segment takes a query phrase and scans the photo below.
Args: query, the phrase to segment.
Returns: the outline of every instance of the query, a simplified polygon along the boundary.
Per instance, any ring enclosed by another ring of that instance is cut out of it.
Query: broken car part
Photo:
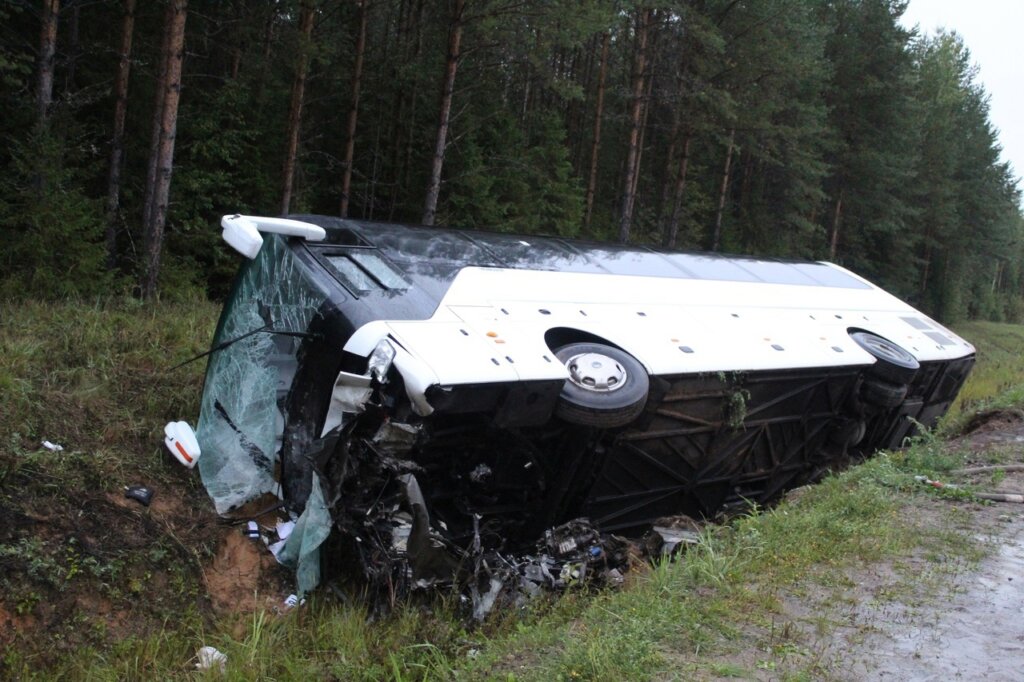
[[[190,425],[182,420],[177,422],[169,422],[165,427],[165,445],[174,457],[188,468],[193,468],[202,453],[196,435]]]
[[[709,517],[724,509],[764,503],[846,461],[898,446],[921,424],[929,428],[946,412],[974,363],[974,347],[918,311],[845,269],[830,264],[681,253],[650,248],[305,216],[297,222],[229,215],[223,222],[226,240],[247,255],[211,345],[197,431],[202,479],[220,514],[239,514],[280,501],[296,527],[277,555],[298,571],[301,595],[326,572],[350,567],[387,598],[418,587],[457,582],[471,585],[471,602],[483,612],[497,590],[526,592],[626,568],[607,544],[611,532],[640,537],[665,516]],[[658,540],[668,554],[693,538],[694,529],[658,525]]]
[[[131,499],[135,500],[143,505],[148,507],[150,504],[154,493],[151,489],[145,486],[137,485],[125,486],[124,491],[125,497]]]

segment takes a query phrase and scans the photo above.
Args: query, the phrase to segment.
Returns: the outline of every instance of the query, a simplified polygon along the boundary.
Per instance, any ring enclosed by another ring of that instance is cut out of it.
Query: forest
[[[0,297],[55,299],[120,295],[174,300],[225,295],[239,259],[220,244],[219,217],[231,213],[274,215],[305,213],[627,242],[661,247],[833,261],[851,269],[945,322],[968,318],[1024,320],[1024,221],[1015,171],[1001,160],[997,134],[969,47],[952,31],[927,36],[901,27],[902,0],[344,0],[2,0],[0,15]]]

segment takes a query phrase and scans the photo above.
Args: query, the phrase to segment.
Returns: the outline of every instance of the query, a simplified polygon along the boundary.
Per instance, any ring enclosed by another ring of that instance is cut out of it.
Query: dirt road
[[[830,662],[826,669],[838,679],[919,681],[960,680],[1011,681],[1024,680],[1024,504],[998,503],[989,505],[965,504],[956,530],[970,533],[985,544],[986,556],[976,564],[966,564],[942,575],[929,575],[934,562],[925,557],[911,557],[901,574],[921,582],[902,591],[882,588],[885,582],[867,572],[855,577],[860,593],[852,602],[834,638],[824,649]],[[952,445],[970,451],[976,460],[1024,461],[1024,419],[1020,414],[997,414]],[[1024,490],[1024,472],[1012,472],[994,483],[991,473],[974,477],[976,486],[1007,492]],[[936,500],[935,504],[957,504],[951,501]]]
[[[1006,533],[991,540],[999,545],[992,555],[982,560],[976,569],[962,574],[951,585],[951,596],[935,595],[935,603],[916,609],[911,605],[900,603],[888,606],[888,614],[880,614],[874,625],[878,630],[854,648],[855,655],[850,657],[849,677],[856,679],[915,681],[964,680],[1013,681],[1024,679],[1024,517],[1018,512],[1007,525]]]

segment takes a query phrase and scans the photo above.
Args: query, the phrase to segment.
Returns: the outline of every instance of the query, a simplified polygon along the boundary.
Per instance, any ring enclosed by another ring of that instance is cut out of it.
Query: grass
[[[834,609],[853,608],[851,571],[866,565],[892,564],[893,578],[878,588],[877,600],[896,599],[923,582],[938,585],[979,558],[982,550],[955,505],[940,505],[941,524],[922,523],[916,512],[928,498],[952,493],[922,488],[913,475],[940,477],[965,459],[938,437],[926,437],[904,452],[880,456],[804,490],[786,502],[705,530],[699,543],[678,560],[631,573],[626,588],[591,594],[579,590],[495,614],[480,627],[468,628],[447,598],[410,602],[383,618],[370,618],[355,593],[342,599],[323,589],[304,607],[279,616],[269,611],[226,617],[213,616],[197,575],[213,549],[203,542],[213,527],[148,527],[145,514],[117,512],[102,497],[130,479],[151,482],[161,495],[180,495],[198,516],[209,508],[196,479],[160,452],[161,426],[167,419],[194,416],[201,383],[202,361],[168,374],[164,369],[205,349],[217,311],[210,303],[142,305],[117,303],[4,305],[0,334],[0,514],[11,520],[0,534],[0,637],[5,612],[18,619],[32,638],[15,636],[0,656],[0,675],[30,679],[159,679],[199,674],[193,668],[198,647],[213,645],[229,656],[225,679],[436,679],[599,680],[706,677],[818,679],[829,675],[829,657],[786,614],[786,600],[795,594],[809,604],[831,598]],[[981,408],[1024,404],[1024,327],[973,322],[957,330],[980,347],[978,364],[946,429]],[[823,608],[811,628],[826,634],[836,627],[836,613]],[[76,528],[74,519],[94,515],[98,508],[108,528]],[[66,445],[62,454],[39,449],[43,438]],[[109,547],[115,536],[129,539],[131,547]],[[923,556],[927,571],[906,557]]]
[[[971,415],[981,410],[1017,407],[1024,404],[1024,325],[1017,325],[978,321],[959,324],[955,331],[975,345],[979,350],[977,362],[968,380],[951,409],[944,425],[944,432],[952,432],[961,427]]]

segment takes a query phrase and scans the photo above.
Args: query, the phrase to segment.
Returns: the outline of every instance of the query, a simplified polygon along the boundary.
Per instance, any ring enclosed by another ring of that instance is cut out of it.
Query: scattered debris
[[[1024,503],[1024,493],[1016,492],[979,492],[973,494],[976,498],[984,500],[1012,503]],[[921,475],[913,477],[918,481],[935,488],[957,490],[961,487],[954,484],[949,484],[929,479]]]
[[[915,480],[929,486],[939,489],[948,489],[955,490],[961,488],[958,485],[945,483],[936,480],[932,480],[923,475],[919,475],[914,477]]]
[[[58,444],[53,443],[47,440],[42,441],[42,446],[47,449],[54,452],[59,452],[64,450],[63,446]]]
[[[699,543],[701,535],[701,525],[693,519],[684,515],[663,518],[654,524],[651,530],[644,538],[644,547],[647,554],[652,557],[676,555],[682,547]]]
[[[189,424],[183,421],[169,422],[165,427],[165,445],[176,459],[190,469],[194,467],[202,453],[195,433]]]
[[[227,655],[214,647],[208,646],[203,646],[197,653],[197,660],[195,667],[200,671],[205,671],[213,669],[217,669],[223,675],[226,671]]]
[[[134,485],[132,486],[125,486],[124,490],[125,497],[131,499],[136,500],[144,506],[149,506],[152,500],[154,494],[153,490],[148,487],[139,485]]]

